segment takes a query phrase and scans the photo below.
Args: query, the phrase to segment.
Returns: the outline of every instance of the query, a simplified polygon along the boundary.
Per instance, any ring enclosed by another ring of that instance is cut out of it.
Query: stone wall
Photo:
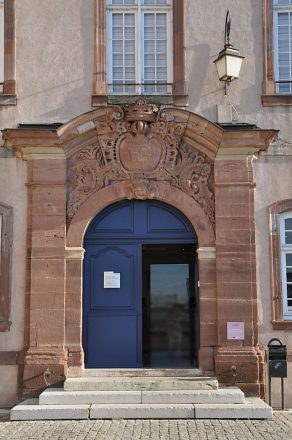
[[[260,341],[265,347],[271,338],[276,337],[280,339],[283,343],[287,345],[289,365],[287,383],[291,384],[292,370],[292,335],[291,328],[274,328],[272,322],[273,313],[272,308],[272,290],[271,281],[270,242],[269,211],[269,207],[276,202],[287,199],[292,199],[292,154],[291,147],[278,142],[270,147],[266,153],[262,153],[255,162],[257,185],[255,196],[256,243],[257,255],[257,269],[258,289],[260,301],[259,307]],[[280,405],[279,401],[280,379],[273,379],[274,387],[274,403]],[[286,399],[287,405],[292,406],[292,391],[290,385],[286,385]]]
[[[10,157],[8,158],[0,158],[0,203],[4,203],[12,207],[13,223],[12,264],[10,268],[11,281],[10,316],[11,325],[9,331],[0,332],[0,406],[8,406],[14,403],[16,397],[18,382],[18,370],[17,363],[19,359],[19,354],[23,347],[24,318],[25,286],[26,241],[27,219],[27,195],[25,183],[26,181],[26,163],[20,159]]]

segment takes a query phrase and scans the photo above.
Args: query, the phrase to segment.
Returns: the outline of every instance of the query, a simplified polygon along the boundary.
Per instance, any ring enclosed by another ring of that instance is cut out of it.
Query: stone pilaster
[[[22,151],[24,159],[29,161],[28,166],[28,220],[27,243],[27,281],[25,297],[25,345],[23,363],[24,372],[23,377],[23,385],[24,393],[47,386],[43,374],[48,370],[50,384],[58,382],[64,379],[67,366],[67,353],[65,349],[65,252],[66,226],[66,162],[61,150],[44,148],[28,151]]]
[[[238,385],[250,394],[259,395],[263,381],[260,365],[262,357],[258,347],[258,312],[256,278],[255,234],[254,213],[254,196],[253,161],[255,157],[251,148],[246,149],[240,148],[233,150],[229,149],[219,150],[215,164],[216,257],[217,277],[218,346],[215,358],[215,373],[220,382]],[[244,340],[227,340],[227,322],[243,322],[245,330]]]

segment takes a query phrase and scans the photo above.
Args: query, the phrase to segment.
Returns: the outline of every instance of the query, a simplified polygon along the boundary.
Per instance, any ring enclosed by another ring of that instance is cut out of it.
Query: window
[[[10,282],[11,274],[12,240],[12,208],[4,203],[0,203],[0,290],[1,294],[0,311],[0,332],[9,330],[11,323],[9,320],[10,310]]]
[[[3,93],[4,72],[4,0],[0,0],[0,93]]]
[[[292,37],[292,0],[274,0],[274,57],[275,73],[276,93],[291,93],[292,91]]]
[[[292,0],[263,0],[264,38],[264,72],[262,102],[263,106],[284,105],[292,105]]]
[[[292,320],[292,212],[281,216],[280,219],[280,229],[281,251],[281,270],[282,286],[283,308],[283,313],[284,319],[288,319]]]
[[[277,202],[270,207],[270,241],[271,275],[272,307],[273,314],[272,321],[274,329],[287,328],[292,329],[292,199],[289,199]]]
[[[167,93],[172,92],[171,86],[172,80],[172,6],[169,0],[107,0],[107,73],[109,89],[109,93],[126,94],[138,94]]]
[[[161,104],[171,104],[186,105],[187,101],[185,75],[184,42],[184,0],[95,0],[95,30],[96,34],[95,59],[95,72],[94,91],[92,99],[92,106],[103,105],[109,103],[125,102],[138,95],[157,95],[157,101]]]
[[[0,105],[16,105],[15,86],[15,28],[14,24],[15,20],[14,11],[14,0],[0,0]]]

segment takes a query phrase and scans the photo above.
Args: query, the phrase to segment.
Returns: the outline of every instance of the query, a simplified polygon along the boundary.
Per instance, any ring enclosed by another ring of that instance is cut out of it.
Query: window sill
[[[272,321],[273,329],[278,330],[284,329],[291,330],[292,330],[292,320],[290,321]]]
[[[267,95],[262,95],[261,98],[262,106],[266,107],[275,106],[292,106],[292,94],[265,94]]]
[[[0,93],[0,106],[4,106],[15,105],[17,104],[17,96],[13,94],[6,94]]]
[[[92,107],[97,107],[106,105],[131,104],[136,102],[139,98],[143,97],[149,102],[154,104],[165,105],[170,105],[181,106],[183,107],[188,105],[188,95],[158,95],[153,95],[92,95]]]

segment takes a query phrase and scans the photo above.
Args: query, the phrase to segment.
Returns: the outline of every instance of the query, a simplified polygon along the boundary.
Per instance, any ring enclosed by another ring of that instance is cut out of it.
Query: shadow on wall
[[[259,6],[259,2],[255,2],[251,1],[249,5],[251,9],[250,20],[251,22],[249,27],[252,31],[252,35],[250,39],[250,48],[241,47],[242,55],[247,58],[243,61],[241,74],[238,81],[242,81],[241,78],[247,78],[248,82],[253,84],[248,87],[241,90],[239,108],[241,114],[257,114],[262,110],[261,103],[261,99],[263,75],[263,45],[262,32],[261,30],[263,25],[262,10]],[[249,121],[253,123],[257,121]],[[252,55],[253,61],[251,58]]]
[[[186,47],[186,56],[189,60],[190,69],[189,74],[189,82],[188,89],[189,101],[191,104],[192,110],[195,110],[200,105],[200,101],[202,98],[202,92],[207,76],[207,72],[210,67],[210,65],[213,61],[213,56],[210,55],[210,46],[206,44],[199,44]],[[217,116],[216,106],[212,105],[211,107],[204,107],[203,111],[204,115],[207,119],[215,121]],[[210,95],[214,95],[214,89],[213,91],[210,90]]]
[[[95,33],[93,16],[94,18],[94,0],[80,1],[80,37],[82,41],[82,48],[81,50],[83,59],[80,63],[83,67],[83,78],[77,78],[76,81],[69,81],[72,83],[76,83],[76,87],[71,90],[64,96],[63,105],[43,114],[46,118],[51,118],[56,121],[63,120],[67,121],[87,111],[91,110],[91,96],[93,92],[92,87],[94,79],[94,39]],[[61,66],[56,65],[56,70],[63,68]],[[77,86],[82,80],[82,86]],[[65,82],[64,86],[68,85],[70,82]],[[86,108],[83,107],[85,102]]]

